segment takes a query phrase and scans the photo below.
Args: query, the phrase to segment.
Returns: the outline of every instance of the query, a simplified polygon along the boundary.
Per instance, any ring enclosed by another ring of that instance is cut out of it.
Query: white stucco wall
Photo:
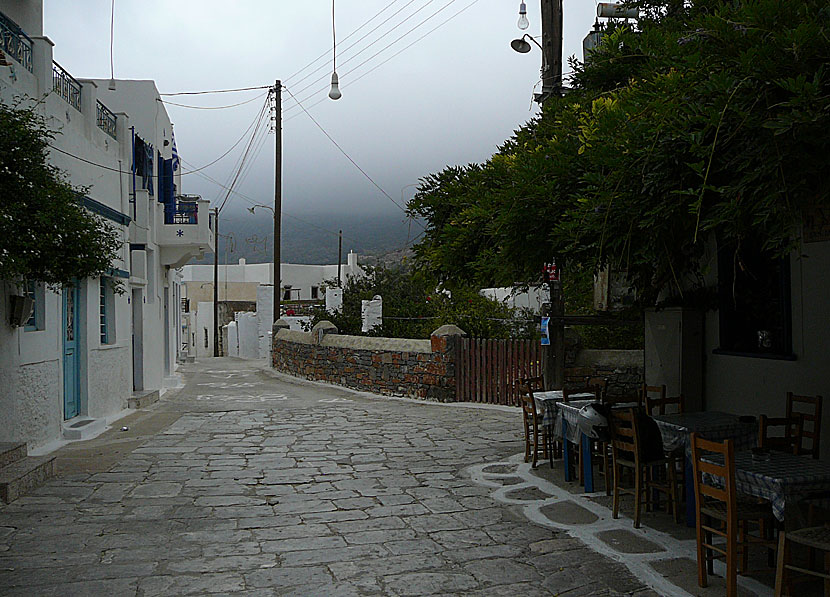
[[[236,314],[239,334],[239,356],[243,358],[254,359],[259,358],[259,343],[257,319],[256,313],[250,312],[242,312]]]
[[[259,285],[257,288],[256,301],[257,299],[256,308],[259,349],[259,358],[269,358],[271,351],[271,339],[273,320],[273,285]]]
[[[547,288],[539,287],[530,288],[526,291],[518,293],[514,293],[514,289],[509,287],[497,287],[481,289],[480,294],[485,297],[503,303],[512,308],[524,308],[529,309],[538,314],[541,310],[542,304],[549,299],[545,297],[548,293]]]

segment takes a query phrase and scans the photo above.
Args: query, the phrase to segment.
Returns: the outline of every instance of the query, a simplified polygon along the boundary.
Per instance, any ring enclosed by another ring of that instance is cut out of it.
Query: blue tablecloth
[[[756,445],[757,437],[757,421],[753,418],[745,419],[737,415],[716,411],[705,411],[688,413],[660,415],[653,416],[661,432],[665,451],[672,451],[682,449],[690,456],[690,445],[689,440],[691,432],[696,432],[702,437],[711,441],[722,441],[726,439],[734,440],[735,451],[748,450]]]

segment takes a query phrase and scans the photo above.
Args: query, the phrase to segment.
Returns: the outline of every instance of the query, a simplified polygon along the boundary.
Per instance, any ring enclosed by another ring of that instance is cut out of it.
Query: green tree
[[[535,333],[535,319],[520,311],[511,309],[503,304],[483,297],[476,291],[462,287],[455,287],[451,290],[438,290],[437,281],[423,272],[417,272],[402,266],[389,268],[365,266],[365,277],[348,279],[344,289],[343,307],[341,313],[328,313],[322,308],[315,310],[310,326],[327,319],[335,324],[341,334],[361,335],[361,303],[378,295],[383,298],[383,323],[368,334],[373,336],[403,338],[429,338],[432,331],[445,324],[455,324],[472,336],[494,338],[516,336],[529,337]]]
[[[538,281],[542,264],[555,256],[568,272],[579,266],[594,271],[607,265],[626,271],[642,305],[665,299],[688,302],[708,292],[704,257],[714,244],[732,249],[736,264],[745,264],[741,252],[758,246],[769,259],[788,254],[796,246],[802,213],[815,205],[827,205],[830,179],[823,175],[830,144],[830,6],[823,0],[745,0],[741,2],[705,0],[640,0],[644,17],[636,30],[613,25],[587,65],[573,61],[572,89],[565,97],[548,100],[540,116],[518,130],[486,163],[453,168],[425,177],[408,210],[427,221],[427,233],[415,249],[419,267],[435,276],[485,286]]]
[[[83,189],[73,187],[58,168],[48,163],[48,145],[54,134],[34,111],[18,109],[0,104],[0,279],[16,282],[22,280],[41,281],[53,286],[70,284],[74,278],[95,277],[107,273],[122,244],[118,232],[80,205],[78,198]]]

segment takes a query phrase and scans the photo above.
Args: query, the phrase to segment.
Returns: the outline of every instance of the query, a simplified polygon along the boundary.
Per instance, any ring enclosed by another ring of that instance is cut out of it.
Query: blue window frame
[[[106,277],[100,278],[99,293],[99,321],[100,341],[102,345],[114,344],[115,340],[115,331],[113,325],[114,296],[112,282]]]
[[[45,321],[44,312],[45,294],[43,285],[34,281],[27,281],[25,291],[27,296],[33,299],[34,303],[32,314],[24,326],[24,331],[39,331],[45,329],[44,325]]]

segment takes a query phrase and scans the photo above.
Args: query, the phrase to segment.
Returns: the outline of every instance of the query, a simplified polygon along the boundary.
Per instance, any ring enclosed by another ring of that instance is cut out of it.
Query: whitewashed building
[[[62,438],[80,438],[122,414],[134,392],[159,391],[173,373],[181,339],[180,301],[182,284],[175,268],[215,246],[206,200],[180,195],[180,170],[171,175],[173,163],[172,126],[152,81],[117,81],[115,91],[108,90],[109,81],[74,78],[67,69],[52,61],[53,43],[43,34],[43,0],[0,0],[0,46],[10,66],[0,66],[0,97],[7,105],[22,98],[22,106],[34,106],[56,133],[49,161],[63,171],[73,185],[88,188],[82,205],[105,220],[119,232],[124,244],[107,278],[79,280],[74,288],[55,291],[38,284],[34,287],[35,312],[25,325],[11,326],[9,311],[13,297],[25,291],[12,281],[0,282],[0,442],[27,442],[30,448],[43,447]],[[123,293],[115,291],[113,281],[118,281]]]

